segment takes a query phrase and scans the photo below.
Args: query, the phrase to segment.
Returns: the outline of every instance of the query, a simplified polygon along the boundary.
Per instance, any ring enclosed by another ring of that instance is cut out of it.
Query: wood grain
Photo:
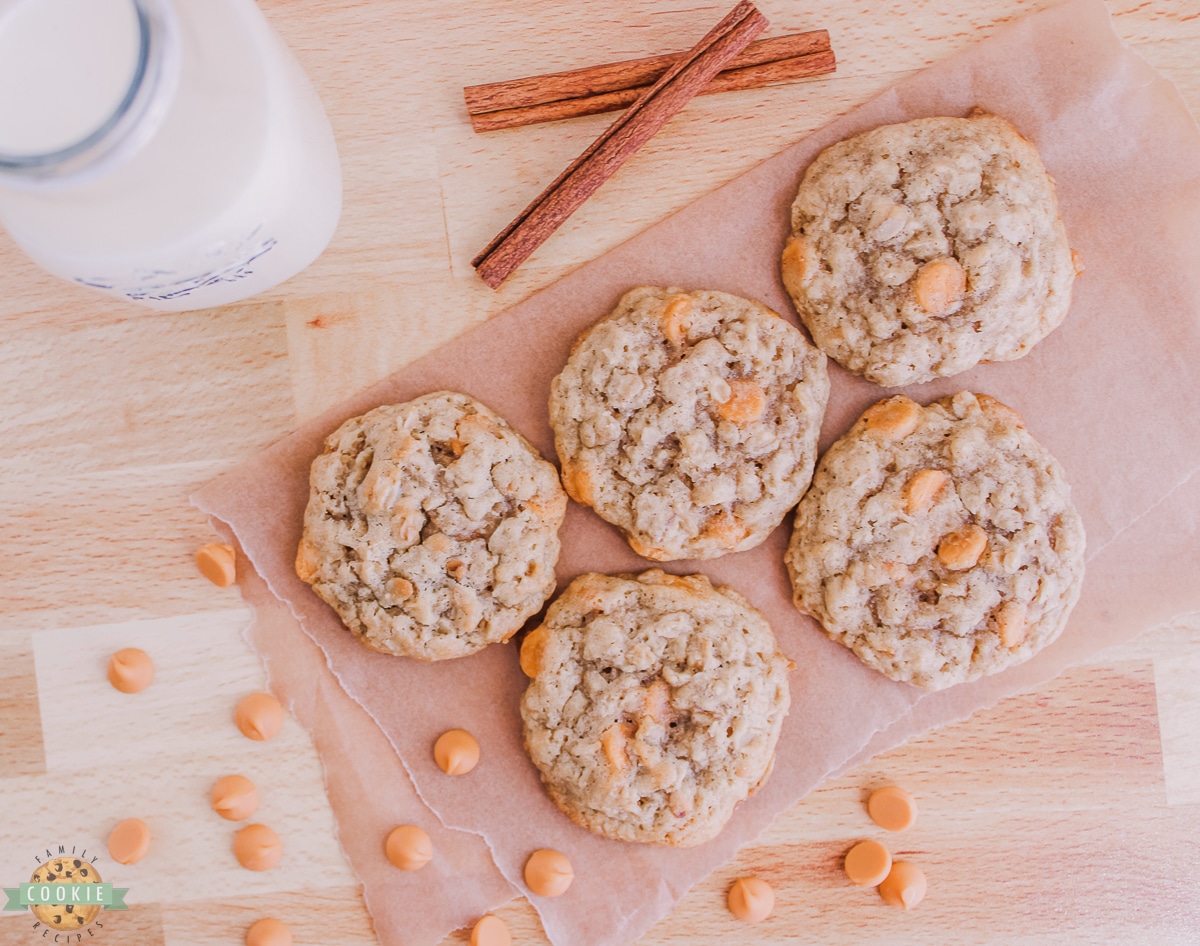
[[[761,0],[775,33],[827,28],[839,57],[838,75],[799,84],[695,99],[495,294],[475,278],[469,258],[609,123],[603,116],[476,137],[462,107],[461,88],[522,72],[546,72],[688,48],[729,3],[640,0],[421,3],[416,0],[263,0],[262,6],[311,75],[335,126],[345,175],[345,213],[329,250],[303,274],[257,299],[211,312],[164,316],[94,296],[39,272],[0,234],[0,549],[0,881],[11,886],[27,878],[37,847],[68,836],[100,845],[113,822],[137,810],[159,832],[153,860],[114,872],[136,903],[94,939],[111,944],[237,944],[258,914],[274,911],[291,919],[299,944],[375,942],[354,876],[339,852],[312,742],[292,723],[274,744],[249,744],[222,722],[239,693],[262,685],[262,673],[239,633],[248,615],[234,589],[215,589],[195,573],[190,553],[212,535],[187,498],[190,491],[317,413],[597,256],[923,66],[967,47],[1000,24],[1054,4],[1055,0],[859,4],[834,0],[817,7]],[[643,941],[644,946],[771,943],[1190,944],[1200,941],[1200,899],[1194,855],[1200,811],[1200,619],[1159,629],[1068,673],[1051,685],[897,749],[818,789],[682,901]],[[1193,114],[1200,114],[1200,12],[1194,0],[1112,0],[1115,29],[1176,83]],[[203,796],[212,780],[236,766],[252,773],[270,804],[266,810],[299,855],[273,876],[250,876],[231,862],[227,824],[217,823]],[[874,893],[849,887],[839,872],[843,851],[861,837],[878,837],[927,869],[931,894],[912,914],[885,908]],[[131,644],[154,651],[163,676],[142,702],[124,702],[101,681],[108,653]],[[905,836],[885,837],[863,814],[864,793],[886,780],[902,783],[919,798],[921,819]],[[738,925],[723,908],[726,887],[743,872],[766,876],[778,894],[777,916],[754,929]],[[519,899],[500,910],[522,945],[546,942],[531,906]],[[0,946],[41,942],[26,913],[0,913]],[[101,742],[74,738],[75,718],[119,734]]]

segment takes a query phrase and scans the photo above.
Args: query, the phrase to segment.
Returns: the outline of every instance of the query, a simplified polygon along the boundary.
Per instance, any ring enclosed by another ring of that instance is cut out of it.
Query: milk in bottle
[[[341,178],[336,148],[326,115],[300,66],[251,0],[0,0],[0,220],[23,249],[45,269],[76,283],[159,309],[184,310],[220,305],[258,293],[294,275],[315,259],[330,241],[341,210]]]

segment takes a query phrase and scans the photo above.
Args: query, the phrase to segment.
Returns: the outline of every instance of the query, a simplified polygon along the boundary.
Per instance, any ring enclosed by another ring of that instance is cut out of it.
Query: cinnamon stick
[[[766,27],[767,19],[747,0],[743,0],[688,53],[681,57],[587,149],[471,262],[483,280],[491,288],[496,288],[556,230],[601,185]]]
[[[558,101],[632,90],[654,84],[684,53],[668,53],[649,57],[524,78],[467,87],[463,90],[468,113],[472,115],[543,105]],[[816,30],[753,41],[725,69],[739,69],[830,51],[828,31]]]
[[[645,91],[644,85],[625,89],[553,100],[542,103],[470,114],[473,130],[480,133],[618,110],[626,107]],[[719,92],[736,91],[762,87],[775,82],[830,74],[836,71],[836,58],[831,48],[804,55],[736,68],[737,62],[721,72],[697,94],[702,95]]]

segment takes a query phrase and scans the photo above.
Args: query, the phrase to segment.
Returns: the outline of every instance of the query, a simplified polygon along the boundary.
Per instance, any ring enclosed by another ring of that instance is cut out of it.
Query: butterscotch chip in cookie
[[[757,546],[781,521],[809,484],[829,388],[824,356],[810,345],[797,328],[760,303],[719,292],[643,287],[627,292],[615,309],[580,338],[552,387],[549,412],[568,494],[622,530],[635,552],[654,561],[712,557]]]
[[[884,386],[899,386],[960,373],[983,361],[1019,359],[1065,318],[1078,265],[1059,217],[1054,184],[1034,146],[1003,119],[978,111],[966,118],[934,117],[881,127],[837,143],[820,154],[806,171],[792,209],[792,235],[781,258],[783,281],[818,347],[846,368]]]
[[[381,652],[431,660],[464,656],[510,637],[542,606],[555,587],[554,567],[560,550],[558,534],[567,502],[554,467],[542,459],[530,443],[487,407],[464,394],[437,392],[403,404],[384,406],[347,421],[326,440],[324,453],[312,463],[310,496],[296,562],[297,573],[334,609],[361,643]]]
[[[780,653],[767,621],[734,590],[715,587],[702,575],[674,576],[653,569],[636,576],[581,575],[549,608],[539,633],[535,659],[521,661],[532,677],[522,700],[525,745],[552,799],[574,822],[613,839],[680,846],[697,845],[717,835],[737,806],[766,779],[789,699],[787,674],[792,664]]]
[[[892,678],[933,690],[996,672],[1027,659],[1058,637],[1079,594],[1084,570],[1085,534],[1061,466],[1025,429],[1019,414],[988,396],[962,392],[924,406],[900,395],[875,404],[822,456],[811,488],[798,507],[786,561],[797,607],[820,621],[828,635],[851,649],[862,661]],[[909,418],[901,425],[880,423],[880,418]]]

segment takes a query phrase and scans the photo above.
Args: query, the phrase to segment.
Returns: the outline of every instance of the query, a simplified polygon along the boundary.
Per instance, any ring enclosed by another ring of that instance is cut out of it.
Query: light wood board
[[[689,47],[729,4],[675,0],[440,0],[267,0],[261,5],[310,73],[335,127],[345,175],[345,209],[331,248],[302,275],[252,301],[202,313],[161,314],[102,298],[44,275],[0,232],[0,881],[13,886],[27,877],[42,846],[104,835],[119,817],[147,817],[175,860],[156,874],[128,867],[104,877],[136,892],[128,914],[108,913],[103,943],[240,944],[247,924],[268,912],[288,918],[301,944],[375,943],[356,880],[339,849],[312,742],[293,721],[268,745],[248,743],[227,721],[239,695],[262,686],[263,672],[239,635],[249,616],[234,589],[217,590],[195,572],[191,553],[212,536],[188,493],[319,412],[623,241],[914,71],[966,47],[1002,23],[1051,5],[1047,0],[928,0],[918,3],[760,2],[774,33],[828,28],[840,63],[835,77],[697,99],[613,179],[498,293],[481,285],[468,260],[612,119],[604,116],[475,136],[460,97],[464,85]],[[1177,623],[1072,670],[1050,685],[884,755],[811,794],[729,865],[690,892],[641,943],[1162,944],[1200,943],[1200,624]],[[1116,30],[1177,85],[1193,114],[1200,114],[1200,0],[1112,0]],[[289,841],[289,857],[279,869],[257,876],[237,868],[204,800],[214,779],[241,770],[260,783],[271,822]],[[844,850],[866,836],[888,841],[895,855],[920,861],[931,882],[927,901],[912,914],[885,907],[874,892],[850,887],[839,867]],[[107,687],[103,667],[113,650],[152,642],[164,685],[133,702]],[[866,818],[863,803],[869,788],[895,780],[919,797],[922,817],[910,833],[888,838]],[[723,907],[729,882],[747,872],[765,877],[778,894],[775,918],[754,929],[738,924]],[[518,944],[545,942],[532,907],[521,899],[502,909]],[[42,942],[27,913],[0,914],[0,945]],[[83,722],[102,737],[81,738]]]

